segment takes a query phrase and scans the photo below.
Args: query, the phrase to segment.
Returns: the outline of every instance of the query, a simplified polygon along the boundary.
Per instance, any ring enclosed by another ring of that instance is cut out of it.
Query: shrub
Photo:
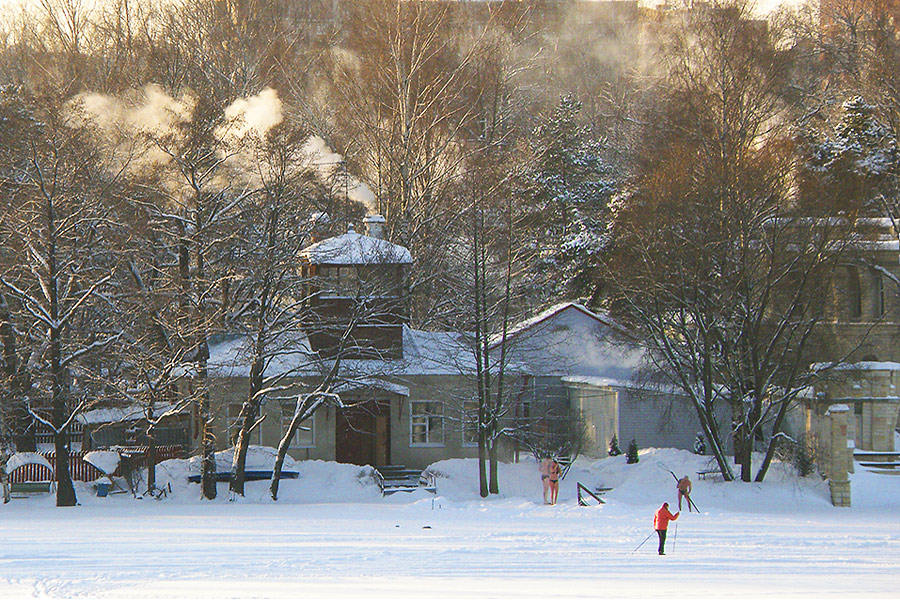
[[[609,443],[608,455],[612,457],[617,456],[623,454],[619,446],[617,435],[614,434],[612,438]]]
[[[703,435],[702,433],[697,433],[694,443],[693,448],[693,452],[698,455],[704,455],[706,451],[706,446]]]
[[[632,439],[627,448],[626,453],[626,464],[634,464],[639,462],[638,447],[635,439]]]

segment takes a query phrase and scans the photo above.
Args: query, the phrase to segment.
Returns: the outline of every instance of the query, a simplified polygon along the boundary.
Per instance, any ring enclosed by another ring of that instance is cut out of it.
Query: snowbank
[[[842,514],[869,511],[895,511],[900,509],[900,477],[874,473],[861,469],[852,475],[852,509],[837,509],[831,505],[828,484],[818,476],[798,477],[791,465],[774,461],[763,483],[724,482],[719,475],[700,480],[696,472],[716,467],[711,459],[681,449],[641,449],[638,464],[626,464],[624,455],[596,460],[581,458],[572,465],[561,485],[557,510],[576,506],[577,484],[581,483],[589,489],[612,488],[601,497],[606,501],[601,510],[611,514],[633,512],[650,513],[664,501],[677,502],[673,471],[679,478],[687,474],[693,482],[692,497],[702,514],[725,515],[783,515],[798,513],[837,511]],[[489,506],[535,507],[543,504],[541,480],[533,457],[523,456],[519,463],[500,463],[499,468],[499,494],[481,498],[479,493],[478,464],[476,459],[453,459],[436,462],[427,469],[435,476],[437,495],[421,490],[410,494],[400,493],[382,498],[371,468],[325,461],[296,461],[287,456],[283,469],[298,473],[298,479],[284,479],[280,482],[278,504],[326,504],[373,503],[395,505],[438,502],[445,507],[468,508]],[[200,473],[199,457],[165,461],[156,466],[157,485],[168,490],[162,503],[189,504],[203,503],[200,485],[188,482],[188,476]],[[269,480],[245,482],[245,497],[236,497],[229,492],[227,482],[219,482],[216,502],[239,502],[249,504],[270,504]],[[276,454],[275,448],[251,446],[247,459],[247,470],[268,471],[273,470]],[[86,504],[134,501],[131,493],[97,499],[92,483],[76,482],[79,502]],[[227,472],[231,470],[232,450],[216,453],[217,471]],[[52,499],[26,499],[30,503],[52,505]],[[137,492],[146,490],[146,473],[142,473]]]

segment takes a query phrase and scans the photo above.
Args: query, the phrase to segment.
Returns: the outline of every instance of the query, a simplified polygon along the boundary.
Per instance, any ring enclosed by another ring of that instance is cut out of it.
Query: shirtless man
[[[686,474],[682,479],[678,480],[677,486],[678,494],[678,508],[680,512],[682,508],[682,498],[686,497],[688,501],[689,512],[692,512],[690,494],[692,490],[692,485],[689,478]]]
[[[552,461],[549,457],[544,457],[539,464],[539,470],[541,477],[543,488],[543,498],[544,504],[548,504],[548,492],[550,489],[550,465]]]

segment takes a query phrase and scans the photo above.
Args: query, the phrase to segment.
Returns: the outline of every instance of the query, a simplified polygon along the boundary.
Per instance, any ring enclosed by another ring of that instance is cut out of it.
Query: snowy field
[[[897,598],[900,549],[900,477],[858,472],[853,479],[853,509],[837,509],[828,504],[827,485],[816,478],[799,479],[777,464],[764,485],[695,480],[693,497],[702,512],[685,514],[670,526],[666,557],[657,555],[651,515],[664,499],[674,504],[674,480],[668,470],[693,476],[708,460],[680,450],[644,450],[639,465],[624,465],[624,457],[576,463],[563,482],[558,506],[544,506],[534,462],[502,465],[500,498],[478,499],[475,461],[446,461],[433,466],[438,473],[438,496],[420,492],[382,498],[364,469],[324,462],[296,463],[301,479],[283,481],[283,497],[276,504],[265,499],[267,482],[249,482],[247,498],[231,502],[224,483],[215,502],[199,501],[199,485],[186,483],[187,461],[165,462],[159,476],[172,484],[173,494],[162,500],[136,500],[126,493],[98,499],[89,484],[78,484],[80,507],[57,509],[50,497],[17,499],[0,509],[0,598],[126,598],[130,599],[261,598],[692,598],[800,597],[805,598]],[[578,507],[575,482],[612,488],[603,506]],[[635,548],[651,533],[653,537],[634,553]]]

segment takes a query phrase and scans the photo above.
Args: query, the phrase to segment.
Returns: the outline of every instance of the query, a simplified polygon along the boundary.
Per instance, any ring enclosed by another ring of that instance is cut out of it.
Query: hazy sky
[[[782,4],[798,4],[803,0],[756,0],[759,7],[762,12],[766,12]],[[18,7],[25,4],[30,5],[35,5],[39,3],[39,0],[0,0],[0,8],[14,7]],[[105,0],[81,0],[82,5],[89,6],[96,2],[102,2]],[[654,5],[660,3],[654,0],[640,0],[644,3]],[[302,2],[303,0],[297,0]]]

